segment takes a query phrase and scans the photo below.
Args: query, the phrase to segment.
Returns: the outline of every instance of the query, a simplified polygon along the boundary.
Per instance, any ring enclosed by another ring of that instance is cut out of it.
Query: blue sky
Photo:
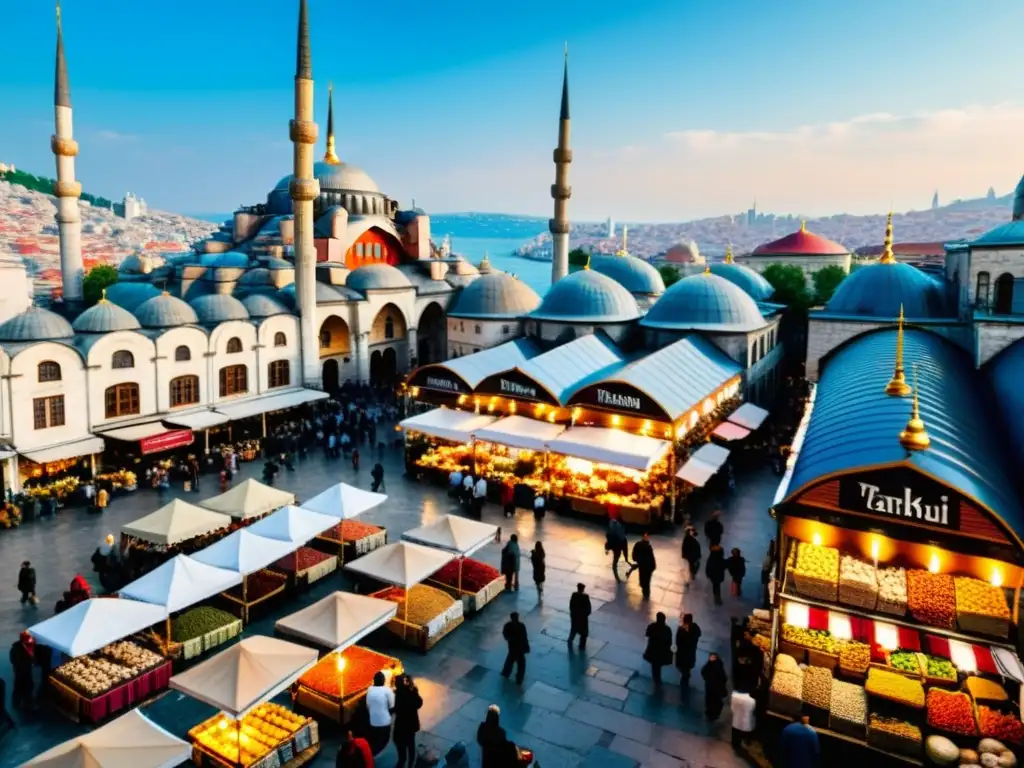
[[[639,3],[598,0],[527,0],[501,5],[468,0],[368,3],[310,0],[318,120],[325,128],[327,81],[333,79],[339,155],[368,171],[387,194],[435,212],[490,210],[547,215],[564,41],[569,42],[573,120],[572,217],[665,220],[733,212],[757,198],[761,209],[816,214],[924,206],[937,186],[945,198],[1012,189],[1024,167],[1024,89],[1022,85],[1024,6],[1019,0],[862,2],[645,0]],[[291,166],[286,124],[291,114],[297,3],[290,0],[140,2],[123,0],[64,0],[64,26],[79,144],[78,175],[87,191],[110,196],[136,190],[156,207],[185,212],[222,211],[259,200]],[[48,141],[52,128],[54,10],[43,0],[7,4],[0,60],[0,159],[34,172],[53,173]]]

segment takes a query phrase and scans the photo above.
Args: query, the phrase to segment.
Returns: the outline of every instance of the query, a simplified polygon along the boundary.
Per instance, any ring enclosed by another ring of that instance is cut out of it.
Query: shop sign
[[[500,391],[512,397],[537,399],[537,392],[536,387],[523,385],[503,378],[499,378]]]
[[[434,366],[425,370],[421,370],[412,376],[409,382],[409,386],[416,386],[422,388],[454,393],[469,393],[468,389],[458,377]]]
[[[636,415],[661,421],[667,420],[664,411],[660,405],[643,392],[631,385],[613,382],[604,382],[583,388],[570,399],[570,405],[595,406],[603,410]]]
[[[597,388],[596,393],[598,404],[622,408],[639,412],[642,408],[641,400],[639,397],[610,392],[608,390]]]
[[[915,473],[903,472],[897,474],[891,473],[880,473],[868,476],[857,476],[840,480],[839,505],[846,510],[866,513],[903,522],[918,523],[957,531],[960,526],[960,506],[959,497],[949,489],[926,479]]]
[[[453,391],[458,391],[458,385],[453,381],[435,376],[426,376],[425,386],[430,388]]]
[[[189,429],[180,429],[166,432],[140,440],[140,449],[143,456],[189,445],[193,443],[193,432]]]
[[[478,395],[504,397],[514,399],[528,400],[558,406],[558,402],[539,384],[534,379],[518,370],[512,369],[490,376],[485,379],[475,388],[474,393]]]

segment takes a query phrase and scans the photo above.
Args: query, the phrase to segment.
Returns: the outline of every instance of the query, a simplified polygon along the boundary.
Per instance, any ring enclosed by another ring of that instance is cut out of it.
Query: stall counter
[[[193,745],[192,763],[201,768],[296,768],[312,760],[320,750],[319,728],[316,720],[298,715],[278,704],[266,703],[258,706],[240,720],[232,720],[222,713],[214,716],[189,731],[189,738]]]

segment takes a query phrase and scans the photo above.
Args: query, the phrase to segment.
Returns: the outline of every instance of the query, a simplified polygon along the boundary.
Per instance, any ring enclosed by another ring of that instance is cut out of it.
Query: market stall
[[[332,651],[300,677],[293,688],[293,696],[297,705],[340,723],[347,722],[363,700],[375,674],[383,671],[389,681],[403,670],[399,660],[356,645],[359,640],[393,619],[398,609],[396,602],[342,592],[335,592],[314,604],[277,622],[276,629],[282,633],[302,638]]]
[[[213,511],[228,515],[233,518],[246,521],[258,518],[284,506],[294,504],[296,497],[292,493],[274,488],[249,478],[231,488],[226,492],[200,502],[200,506]]]
[[[387,541],[387,532],[385,528],[351,519],[380,505],[387,499],[387,495],[364,490],[344,483],[338,483],[305,502],[301,508],[340,519],[334,526],[320,533],[313,542],[313,546],[329,554],[337,553],[340,563],[350,560],[386,545]]]
[[[59,443],[52,446],[20,452],[18,463],[19,483],[22,493],[32,498],[52,499],[65,504],[75,499],[84,500],[82,496],[76,494],[85,479],[92,477],[95,467],[95,456],[103,452],[105,444],[102,438],[92,436],[78,440]]]
[[[102,434],[105,439],[113,440],[128,444],[134,454],[145,456],[192,445],[194,439],[192,430],[185,428],[167,428],[161,420],[149,423],[140,424],[108,430]]]
[[[335,526],[336,518],[294,506],[286,506],[248,527],[249,533],[280,541],[287,541],[295,546],[295,550],[274,562],[270,569],[286,576],[290,589],[309,585],[335,571],[338,564],[338,557],[317,550],[305,545],[323,531]]]
[[[727,421],[737,425],[749,432],[755,431],[760,428],[769,415],[768,411],[752,403],[743,403],[727,417]]]
[[[676,477],[696,487],[704,487],[711,477],[715,475],[727,461],[730,454],[729,450],[713,444],[708,443],[701,446],[694,452],[677,472]]]
[[[225,514],[208,510],[177,498],[152,513],[121,527],[122,547],[129,546],[136,542],[160,548],[165,548],[177,545],[219,532],[227,532],[232,523],[232,518]]]
[[[489,543],[500,540],[500,527],[454,515],[445,515],[431,523],[403,533],[402,539],[415,543],[440,549],[458,555],[456,559],[446,564],[426,581],[429,585],[438,587],[463,601],[465,611],[471,613],[479,610],[501,593],[504,587],[504,579],[495,568],[468,557]]]
[[[454,555],[440,550],[403,541],[388,545],[346,565],[347,570],[380,582],[395,586],[376,592],[372,596],[399,603],[398,615],[387,623],[388,629],[414,647],[424,651],[428,650],[464,621],[463,603],[442,590],[421,583],[454,559]]]
[[[193,744],[192,761],[197,766],[228,766],[270,768],[296,768],[310,761],[321,749],[317,721],[296,714],[270,700],[288,688],[293,681],[316,662],[317,650],[269,637],[256,636],[247,638],[187,671],[171,678],[171,688],[218,709],[220,713],[191,729],[188,735]]]

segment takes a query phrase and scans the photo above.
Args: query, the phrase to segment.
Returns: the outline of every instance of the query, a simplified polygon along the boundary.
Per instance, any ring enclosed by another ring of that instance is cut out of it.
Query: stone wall
[[[976,322],[976,331],[977,353],[976,362],[979,367],[983,366],[1002,351],[1024,337],[1024,324],[1018,324],[987,322]]]

